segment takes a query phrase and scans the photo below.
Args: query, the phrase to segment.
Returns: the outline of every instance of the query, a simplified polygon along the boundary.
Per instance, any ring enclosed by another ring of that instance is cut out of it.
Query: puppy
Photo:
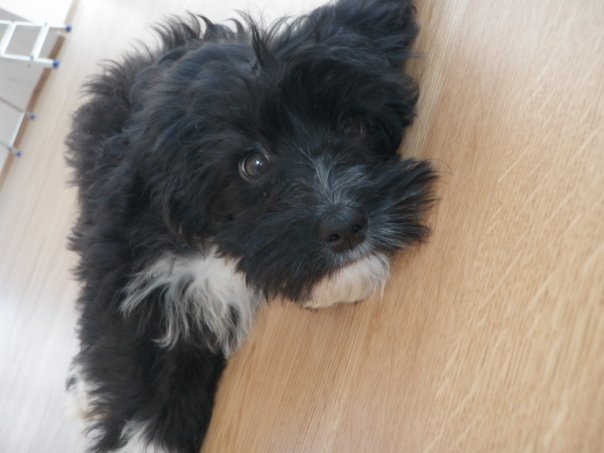
[[[77,276],[82,285],[78,331],[81,348],[72,365],[68,385],[88,426],[92,452],[198,452],[209,424],[216,387],[228,357],[244,341],[259,307],[271,297],[282,296],[301,306],[316,308],[365,299],[384,285],[389,273],[389,256],[426,238],[427,230],[420,221],[429,204],[435,174],[427,162],[400,159],[397,153],[406,126],[412,123],[418,90],[411,78],[401,72],[417,32],[412,2],[407,0],[340,0],[296,20],[282,20],[266,30],[248,17],[220,26],[201,16],[172,21],[159,28],[161,44],[157,50],[142,49],[109,66],[87,85],[88,100],[75,114],[68,155],[79,191],[80,214],[70,244],[80,257]]]

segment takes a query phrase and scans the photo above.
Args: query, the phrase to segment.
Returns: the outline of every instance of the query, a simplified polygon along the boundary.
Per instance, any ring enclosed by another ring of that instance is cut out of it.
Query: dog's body
[[[77,113],[69,140],[70,162],[75,167],[81,213],[71,243],[81,257],[77,273],[81,283],[79,335],[81,344],[68,385],[93,436],[92,451],[149,451],[194,452],[199,449],[209,422],[216,386],[229,354],[243,342],[259,305],[277,294],[309,308],[364,299],[383,286],[389,274],[389,255],[426,237],[420,218],[430,202],[430,186],[435,176],[428,163],[397,158],[404,128],[411,123],[418,90],[410,78],[400,73],[417,32],[412,4],[406,0],[341,0],[294,22],[283,22],[267,31],[257,27],[249,19],[230,28],[206,21],[203,33],[197,19],[173,21],[160,30],[163,45],[157,50],[138,53],[111,67],[87,86],[91,98]]]

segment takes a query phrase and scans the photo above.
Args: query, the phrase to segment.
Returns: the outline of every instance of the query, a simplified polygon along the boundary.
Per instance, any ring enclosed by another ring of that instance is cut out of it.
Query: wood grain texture
[[[604,15],[602,0],[417,1],[422,32],[415,48],[422,54],[408,68],[419,79],[422,90],[417,119],[403,147],[403,153],[432,159],[442,174],[438,189],[440,201],[428,218],[434,232],[429,243],[398,258],[383,299],[311,313],[277,300],[263,310],[248,342],[232,359],[222,382],[204,452],[430,452],[455,451],[604,452]],[[0,443],[8,451],[82,451],[76,425],[60,415],[66,367],[75,349],[73,303],[78,290],[68,273],[76,258],[65,250],[65,238],[74,217],[75,192],[65,185],[69,176],[62,158],[70,114],[79,102],[78,88],[102,58],[117,57],[132,37],[148,36],[147,26],[166,14],[193,8],[221,21],[235,9],[258,5],[269,17],[304,10],[321,2],[227,1],[207,7],[195,1],[88,0],[81,3],[74,19],[75,31],[64,44],[61,69],[50,77],[36,107],[41,121],[29,127],[20,146],[29,153],[12,165],[0,191]]]

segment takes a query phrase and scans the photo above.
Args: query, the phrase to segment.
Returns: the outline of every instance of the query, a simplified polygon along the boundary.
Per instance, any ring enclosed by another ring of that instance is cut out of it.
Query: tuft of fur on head
[[[223,26],[200,16],[170,20],[158,29],[161,44],[155,49],[141,49],[108,66],[86,86],[88,98],[75,115],[68,156],[79,191],[80,214],[70,242],[80,259],[76,274],[82,285],[78,333],[81,345],[67,386],[78,399],[91,436],[93,452],[144,450],[179,452],[197,452],[209,423],[216,387],[228,356],[244,341],[259,306],[268,298],[281,295],[304,307],[323,307],[333,303],[359,301],[384,288],[389,272],[389,256],[424,240],[428,232],[421,219],[432,202],[432,184],[436,176],[428,162],[398,157],[406,126],[412,123],[418,91],[415,81],[402,72],[418,30],[411,0],[340,0],[293,20],[282,20],[267,29],[247,16]]]

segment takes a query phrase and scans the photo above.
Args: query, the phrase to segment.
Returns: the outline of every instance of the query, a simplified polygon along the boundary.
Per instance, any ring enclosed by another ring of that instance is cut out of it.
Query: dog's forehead
[[[269,64],[258,61],[257,55],[249,44],[237,43],[205,44],[178,63],[167,78],[172,82],[175,76],[178,80],[190,80],[195,90],[195,97],[206,102],[216,102],[220,99],[231,103],[231,107],[238,105],[253,105],[257,108],[264,103],[266,111],[272,107],[286,107],[289,111],[314,109],[323,111],[327,104],[337,104],[342,101],[353,102],[355,95],[364,96],[366,90],[375,87],[379,82],[379,76],[373,67],[360,65],[353,61],[341,61],[320,53],[315,56],[307,51],[303,57],[292,56],[280,57],[276,56]]]
[[[312,161],[317,156],[335,156],[347,163],[361,160],[370,162],[374,156],[367,151],[370,146],[362,147],[345,137],[340,130],[342,120],[352,116],[360,116],[369,121],[378,121],[380,115],[391,115],[391,107],[385,104],[398,96],[392,81],[374,74],[374,68],[356,66],[351,62],[341,61],[323,51],[314,56],[310,50],[301,56],[276,57],[270,64],[258,62],[256,53],[247,43],[205,44],[179,61],[166,73],[165,86],[160,86],[157,91],[165,101],[157,115],[164,129],[180,129],[196,149],[203,149],[205,156],[219,155],[236,161],[252,150],[260,148],[278,161],[289,162],[291,173],[304,173],[317,166]],[[174,93],[175,97],[167,99],[165,93]],[[174,106],[168,111],[165,106]]]

